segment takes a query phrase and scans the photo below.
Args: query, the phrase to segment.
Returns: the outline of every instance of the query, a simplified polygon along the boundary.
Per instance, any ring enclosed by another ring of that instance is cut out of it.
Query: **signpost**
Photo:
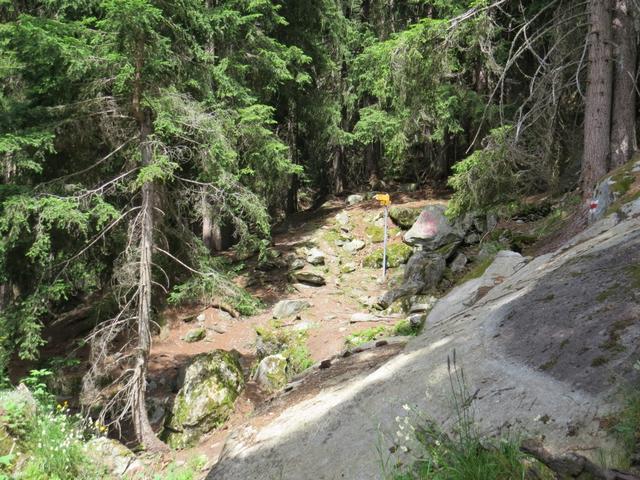
[[[390,194],[376,194],[375,198],[384,208],[384,226],[383,249],[383,255],[382,266],[383,272],[382,277],[382,281],[385,281],[386,277],[387,257],[387,245],[388,229],[387,225],[388,221],[388,208],[391,203]]]

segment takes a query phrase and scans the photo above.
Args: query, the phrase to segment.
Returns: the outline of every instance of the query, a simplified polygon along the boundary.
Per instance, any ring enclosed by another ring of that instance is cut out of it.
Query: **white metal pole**
[[[387,233],[388,213],[388,207],[386,204],[384,207],[384,223],[383,258],[382,264],[383,271],[382,280],[385,281],[386,279],[386,270],[387,266],[386,262],[387,254],[387,237],[388,231]]]

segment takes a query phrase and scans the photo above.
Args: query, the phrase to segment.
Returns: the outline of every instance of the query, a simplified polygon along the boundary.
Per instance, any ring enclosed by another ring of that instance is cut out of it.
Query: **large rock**
[[[347,226],[349,223],[349,216],[347,212],[342,211],[337,214],[336,213],[335,219],[337,223],[341,226]]]
[[[256,371],[255,380],[258,385],[265,390],[274,391],[278,390],[286,385],[287,381],[287,360],[282,354],[274,354],[266,357],[261,360]]]
[[[197,342],[203,340],[206,336],[206,329],[203,327],[198,327],[187,332],[183,338],[184,342],[191,343]]]
[[[274,307],[273,312],[273,317],[279,319],[288,317],[293,315],[309,307],[310,306],[309,301],[297,299],[292,300],[282,300],[277,303]]]
[[[306,258],[308,263],[312,265],[324,265],[326,256],[324,252],[319,249],[315,247],[310,249],[308,253]]]
[[[357,239],[355,239],[344,243],[342,246],[343,249],[352,254],[364,248],[365,244],[365,242],[361,240]]]
[[[128,478],[143,469],[143,464],[132,451],[118,441],[104,437],[98,437],[88,441],[84,446],[87,456],[92,459],[94,464],[100,465],[110,474],[115,478],[123,478],[126,474]]]
[[[446,208],[441,205],[429,205],[423,210],[410,230],[405,233],[404,240],[407,244],[414,246],[420,246],[424,250],[430,251],[446,245],[462,241],[465,232],[459,227],[453,225],[444,214]]]
[[[403,207],[396,206],[389,209],[389,216],[395,224],[404,230],[410,229],[416,221],[419,216],[421,212],[421,208],[417,208]]]
[[[322,286],[326,284],[326,279],[322,275],[315,273],[307,271],[301,271],[293,273],[293,278],[297,281],[301,283],[310,285],[315,286]]]
[[[379,304],[382,308],[386,308],[396,301],[402,298],[422,293],[427,293],[437,286],[437,285],[442,278],[446,267],[446,260],[440,255],[426,253],[428,252],[420,251],[415,253],[409,260],[406,266],[402,285],[398,287],[388,291],[379,300]]]
[[[183,372],[182,379],[182,385],[175,399],[171,414],[165,425],[164,437],[169,445],[174,448],[182,448],[194,445],[202,435],[223,424],[233,411],[235,401],[244,385],[244,379],[237,352],[228,352],[217,350],[213,352],[197,355]]]

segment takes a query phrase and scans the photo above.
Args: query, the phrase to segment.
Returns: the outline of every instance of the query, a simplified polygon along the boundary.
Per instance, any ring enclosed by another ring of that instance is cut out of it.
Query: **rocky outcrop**
[[[456,352],[456,368],[463,367],[470,392],[475,392],[473,406],[479,431],[496,432],[513,425],[518,433],[545,438],[545,447],[551,452],[573,451],[589,458],[616,445],[601,424],[602,418],[621,407],[614,396],[623,382],[638,380],[638,372],[631,367],[637,358],[640,335],[640,272],[640,199],[622,209],[622,215],[603,219],[556,251],[529,261],[513,251],[500,253],[495,263],[478,279],[451,291],[430,312],[424,332],[409,342],[403,352],[372,372],[349,376],[345,382],[335,384],[285,410],[266,425],[239,432],[228,440],[221,461],[207,477],[216,480],[277,477],[285,480],[307,478],[310,471],[317,480],[341,478],[360,480],[380,477],[378,452],[396,448],[392,440],[397,427],[396,417],[404,415],[403,404],[442,425],[445,430],[453,427],[447,358]]]
[[[446,262],[443,256],[422,251],[414,254],[409,260],[406,266],[402,285],[387,292],[379,299],[379,304],[382,308],[386,308],[397,300],[401,298],[423,293],[428,293],[437,286],[443,275],[446,267]]]
[[[164,438],[172,448],[183,448],[195,444],[202,435],[223,424],[227,419],[233,410],[234,403],[244,384],[244,380],[239,360],[239,355],[235,352],[218,351],[197,355],[186,368],[181,376],[181,387],[175,399],[172,411],[165,425]]]

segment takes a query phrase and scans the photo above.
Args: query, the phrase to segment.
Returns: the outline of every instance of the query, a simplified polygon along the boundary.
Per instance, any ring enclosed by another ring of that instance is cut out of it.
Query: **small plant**
[[[104,477],[96,466],[88,459],[84,443],[98,433],[94,425],[88,425],[80,415],[72,415],[66,403],[56,406],[54,397],[47,390],[45,382],[51,375],[50,370],[34,370],[22,382],[30,386],[32,398],[18,391],[8,390],[0,393],[0,427],[11,435],[13,443],[9,452],[4,451],[0,461],[0,480],[5,472],[13,473],[10,478],[18,480],[70,480],[74,479],[91,480]],[[18,458],[21,458],[19,472],[10,472]]]
[[[287,372],[290,377],[302,372],[312,366],[313,364],[306,342],[308,336],[307,332],[302,330],[298,331],[286,328],[285,329],[279,321],[272,321],[268,327],[260,327],[256,328],[256,332],[260,338],[260,343],[265,346],[263,351],[258,352],[260,359],[268,355],[278,353],[283,355],[288,360],[288,367]]]
[[[206,464],[206,457],[201,456],[188,460],[187,465],[179,466],[173,463],[168,466],[167,470],[160,474],[154,475],[154,480],[196,480],[198,477],[198,472],[202,470]]]
[[[406,461],[407,457],[414,461],[407,467],[398,462],[393,466],[388,460],[382,462],[383,472],[386,478],[394,480],[510,480],[530,478],[550,479],[554,477],[540,464],[529,458],[520,451],[518,442],[508,436],[495,440],[483,439],[475,424],[472,405],[476,394],[470,394],[462,368],[456,366],[455,353],[452,360],[448,357],[448,368],[451,390],[451,408],[454,413],[455,422],[450,435],[441,430],[435,423],[408,405],[403,405],[406,415],[396,417],[397,429],[394,436],[394,451],[401,453]],[[535,471],[536,477],[528,476]]]
[[[394,325],[393,330],[394,335],[403,336],[414,336],[418,334],[421,327],[414,325],[407,319],[403,319]]]
[[[388,329],[384,326],[375,326],[351,333],[346,339],[345,343],[349,346],[353,347],[367,343],[377,339],[388,334]]]

